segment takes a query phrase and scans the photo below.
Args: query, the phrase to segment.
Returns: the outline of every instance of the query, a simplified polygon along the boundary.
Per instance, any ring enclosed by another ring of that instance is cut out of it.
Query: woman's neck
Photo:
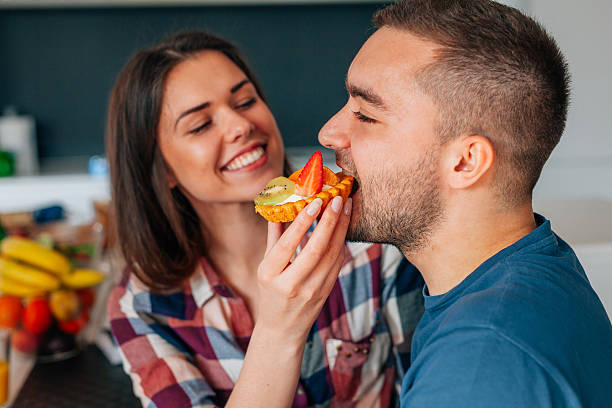
[[[229,204],[209,204],[196,209],[201,222],[206,245],[206,253],[209,259],[221,272],[226,269],[252,271],[256,269],[264,255],[266,246],[267,226],[266,221],[254,212],[252,203],[231,203]]]

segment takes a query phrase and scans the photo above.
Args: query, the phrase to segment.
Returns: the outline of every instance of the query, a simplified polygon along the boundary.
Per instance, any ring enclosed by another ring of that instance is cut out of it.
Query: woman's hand
[[[296,393],[306,336],[329,294],[337,278],[344,256],[344,241],[350,218],[351,198],[343,206],[341,197],[336,197],[327,207],[308,242],[295,259],[291,262],[298,245],[320,211],[322,201],[318,198],[302,211],[284,233],[281,224],[269,224],[266,254],[258,269],[258,301],[256,322],[239,377],[226,406],[228,408],[241,407],[282,408],[291,406]]]
[[[266,254],[258,269],[259,300],[256,326],[295,344],[303,343],[311,327],[333,287],[339,273],[344,257],[344,243],[350,217],[352,203],[350,197],[343,206],[341,197],[335,197],[326,208],[320,220],[305,246],[293,261],[291,261],[301,240],[319,213],[322,201],[317,198],[301,212],[283,234],[283,224],[269,223]]]

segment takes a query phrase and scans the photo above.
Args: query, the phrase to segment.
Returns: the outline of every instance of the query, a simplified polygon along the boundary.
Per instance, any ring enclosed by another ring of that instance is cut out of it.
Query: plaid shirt
[[[339,278],[309,334],[302,362],[299,382],[292,407],[386,407],[399,405],[398,396],[402,378],[410,362],[410,343],[413,331],[423,312],[420,275],[394,247],[371,244],[349,243]],[[120,348],[125,371],[131,376],[135,393],[145,407],[209,407],[224,406],[238,378],[254,324],[244,301],[225,285],[207,260],[202,258],[197,270],[181,290],[167,295],[152,294],[133,276],[127,275],[111,295],[108,306],[112,332]]]

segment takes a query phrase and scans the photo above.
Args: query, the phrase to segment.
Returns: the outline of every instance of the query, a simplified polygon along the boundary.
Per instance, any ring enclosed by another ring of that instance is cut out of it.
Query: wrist
[[[270,327],[258,321],[255,326],[250,340],[249,347],[263,347],[269,350],[273,350],[277,353],[282,353],[291,356],[300,356],[303,352],[307,337],[307,333],[298,333],[276,327]]]

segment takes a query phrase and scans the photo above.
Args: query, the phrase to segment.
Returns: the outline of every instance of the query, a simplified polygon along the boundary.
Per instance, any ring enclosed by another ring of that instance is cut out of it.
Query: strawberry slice
[[[295,185],[295,194],[307,197],[321,192],[323,184],[323,174],[322,155],[320,151],[316,151],[308,161],[300,173]]]
[[[332,170],[325,166],[323,166],[323,185],[334,186],[339,182],[338,177]],[[292,181],[297,182],[299,176],[303,169],[299,169],[291,174],[288,178]]]

